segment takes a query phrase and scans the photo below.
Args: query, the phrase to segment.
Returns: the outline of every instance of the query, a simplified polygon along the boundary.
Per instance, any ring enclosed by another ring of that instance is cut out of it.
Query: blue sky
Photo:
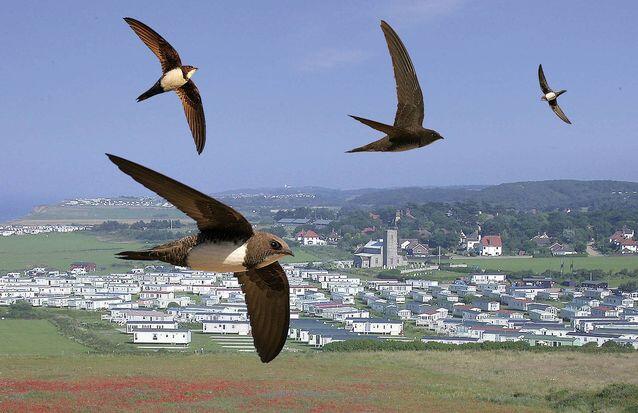
[[[32,2],[15,2],[0,15],[2,42],[0,129],[2,144],[0,195],[6,202],[36,203],[76,196],[144,194],[145,190],[117,170],[103,154],[109,152],[134,160],[207,192],[237,188],[315,185],[342,188],[424,185],[484,184],[560,178],[638,180],[635,155],[638,151],[637,127],[638,71],[638,3],[631,1],[536,2],[439,0],[403,2],[338,1],[302,2],[182,2],[184,8],[175,11],[174,2]],[[401,36],[411,55],[423,89],[426,107],[425,126],[438,130],[446,139],[426,148],[403,153],[344,154],[346,150],[381,137],[377,132],[347,117],[351,113],[391,124],[396,104],[391,64],[378,20],[386,19]],[[194,77],[205,103],[209,140],[202,156],[197,156],[177,96],[168,93],[137,104],[135,98],[155,82],[161,73],[157,60],[121,18],[136,17],[158,31],[180,52],[183,62],[201,68]],[[569,90],[559,101],[574,126],[564,125],[541,100],[536,71],[542,62],[551,87]]]

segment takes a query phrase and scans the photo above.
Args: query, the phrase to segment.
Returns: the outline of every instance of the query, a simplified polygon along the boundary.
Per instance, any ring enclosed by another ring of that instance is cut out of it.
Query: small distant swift
[[[176,50],[161,36],[145,24],[130,17],[123,18],[133,30],[157,57],[160,61],[163,73],[159,80],[148,90],[139,96],[136,100],[139,102],[158,94],[170,91],[175,91],[181,100],[190,129],[195,142],[197,152],[201,154],[204,148],[206,139],[206,128],[204,112],[200,95],[197,87],[191,78],[198,69],[192,66],[182,65],[180,57]]]
[[[539,65],[538,72],[540,87],[543,93],[541,100],[547,101],[549,105],[556,115],[566,123],[571,124],[571,122],[566,116],[558,104],[557,98],[561,95],[566,92],[566,90],[562,90],[555,92],[549,87],[545,77],[542,65]]]

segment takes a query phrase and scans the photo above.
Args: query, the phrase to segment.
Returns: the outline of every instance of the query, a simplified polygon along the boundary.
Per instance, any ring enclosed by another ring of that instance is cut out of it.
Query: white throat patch
[[[194,269],[218,272],[238,272],[247,271],[243,265],[246,255],[247,243],[239,245],[232,242],[221,242],[219,243],[207,243],[201,244],[193,248],[189,253],[187,259],[187,263],[190,268]]]
[[[164,91],[174,90],[184,85],[188,81],[184,77],[181,68],[176,68],[167,72],[160,80],[160,84]]]

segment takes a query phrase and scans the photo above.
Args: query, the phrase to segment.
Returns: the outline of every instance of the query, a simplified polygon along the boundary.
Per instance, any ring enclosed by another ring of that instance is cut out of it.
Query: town
[[[396,229],[389,229],[380,240],[372,240],[357,250],[352,260],[338,261],[342,271],[317,268],[307,263],[285,264],[284,268],[290,284],[291,321],[288,340],[317,350],[332,342],[362,339],[434,342],[451,344],[522,341],[532,346],[602,346],[609,342],[638,349],[638,292],[625,292],[611,288],[603,281],[583,281],[579,283],[560,283],[548,277],[531,276],[513,280],[503,273],[480,272],[463,274],[448,283],[411,275],[404,280],[355,277],[344,270],[348,268],[407,268],[407,271],[439,268],[435,262],[407,265],[409,260],[420,256],[423,246],[413,240],[399,240]],[[172,348],[179,349],[188,348],[194,334],[207,334],[223,347],[240,351],[253,351],[250,327],[244,296],[237,280],[232,274],[208,273],[177,267],[151,266],[134,268],[124,273],[98,274],[94,263],[76,262],[66,271],[35,268],[22,272],[12,272],[0,277],[0,306],[12,306],[23,301],[34,307],[64,308],[98,312],[124,334],[130,335],[130,343],[141,349]],[[475,242],[481,255],[499,256],[501,246],[499,236],[469,236],[467,243]],[[303,245],[321,245],[321,240],[313,230],[297,234]],[[620,242],[634,236],[625,229],[610,237]],[[229,335],[239,339],[228,340]]]

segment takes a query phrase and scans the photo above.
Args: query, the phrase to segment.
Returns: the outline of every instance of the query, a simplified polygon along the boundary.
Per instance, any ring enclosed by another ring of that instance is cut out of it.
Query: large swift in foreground
[[[240,283],[245,296],[254,344],[262,362],[266,363],[274,359],[282,349],[288,334],[290,313],[288,280],[278,260],[293,253],[284,240],[272,234],[253,231],[252,225],[236,210],[194,189],[143,166],[113,155],[106,155],[122,171],[169,202],[196,221],[200,232],[144,251],[125,251],[118,254],[119,258],[137,260],[156,260],[200,270],[218,272],[234,272]]]

